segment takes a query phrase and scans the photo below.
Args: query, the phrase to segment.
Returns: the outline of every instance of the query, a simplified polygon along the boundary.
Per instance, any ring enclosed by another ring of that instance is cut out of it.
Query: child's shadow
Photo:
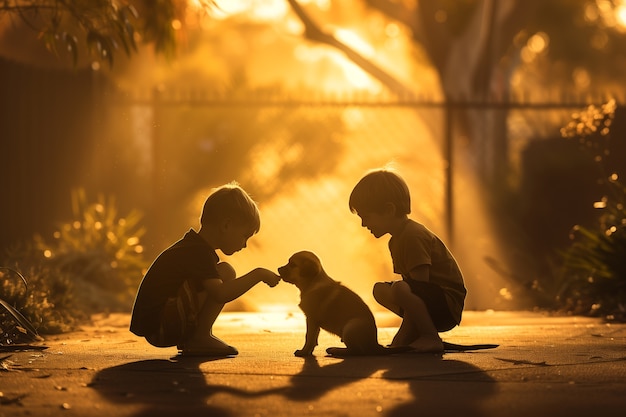
[[[386,416],[412,415],[416,411],[422,410],[426,412],[454,407],[448,411],[464,410],[466,415],[480,413],[480,403],[495,392],[497,385],[485,372],[471,364],[458,360],[444,359],[438,355],[403,355],[383,357],[355,357],[340,359],[324,366],[320,366],[318,359],[312,356],[304,359],[300,372],[291,376],[286,386],[254,391],[244,390],[225,385],[207,385],[206,376],[200,368],[201,364],[206,362],[206,358],[188,358],[180,360],[142,360],[104,369],[96,374],[90,386],[115,405],[137,406],[139,410],[135,416],[195,416],[200,414],[225,417],[233,415],[233,411],[209,403],[212,396],[219,393],[232,394],[244,400],[269,395],[279,395],[291,401],[302,402],[319,400],[327,394],[346,386],[371,377],[375,373],[380,371],[381,389],[386,389],[385,385],[396,381],[409,387],[411,394],[410,400],[385,411]]]
[[[388,367],[381,377],[387,380],[408,382],[411,393],[411,401],[397,405],[385,413],[386,417],[416,415],[421,412],[430,415],[483,415],[482,406],[487,399],[498,392],[498,383],[483,370],[467,362],[455,359],[450,359],[435,355],[417,355],[416,361],[411,366],[407,366],[406,362],[397,362],[396,366]]]
[[[136,416],[157,416],[161,415],[194,416],[201,414],[215,416],[232,416],[231,411],[207,404],[207,399],[216,393],[223,392],[243,396],[252,396],[249,392],[221,385],[208,385],[204,375],[200,368],[200,364],[207,362],[207,358],[187,358],[179,360],[154,359],[128,363],[113,367],[104,369],[96,374],[89,386],[97,391],[107,400],[117,405],[137,405],[142,407]]]
[[[280,390],[280,394],[293,401],[314,401],[340,387],[371,377],[376,371],[383,371],[380,378],[386,384],[396,382],[408,385],[411,392],[411,400],[386,410],[385,415],[390,416],[412,415],[421,410],[426,413],[436,410],[446,409],[446,403],[454,403],[470,414],[479,411],[481,402],[496,392],[497,386],[494,380],[481,369],[467,362],[445,358],[441,355],[424,354],[377,357],[350,357],[329,365],[320,366],[316,357],[306,358],[301,371],[292,377],[289,386]],[[381,390],[386,390],[385,386],[381,383]]]

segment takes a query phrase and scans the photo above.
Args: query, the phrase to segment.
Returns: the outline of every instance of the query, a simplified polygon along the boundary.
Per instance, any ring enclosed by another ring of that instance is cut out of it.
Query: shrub
[[[103,309],[120,311],[128,308],[132,302],[136,288],[147,265],[143,257],[143,248],[140,244],[140,239],[145,231],[140,225],[141,216],[139,212],[133,211],[124,217],[119,217],[114,198],[99,196],[96,202],[88,202],[84,190],[77,190],[72,195],[72,203],[73,221],[61,224],[50,242],[39,236],[35,236],[35,244],[52,267],[73,277],[73,282],[86,310],[98,312]]]
[[[593,153],[594,159],[604,171],[605,175],[600,181],[606,193],[602,199],[593,204],[600,212],[596,227],[574,226],[570,235],[571,245],[563,254],[563,262],[557,299],[561,306],[575,313],[593,315],[602,315],[611,319],[626,320],[626,188],[619,181],[617,172],[606,173],[604,169],[604,160],[609,155],[610,145],[610,129],[615,115],[615,102],[610,102],[600,108],[590,106],[585,112],[575,115],[570,123],[562,131],[563,136],[570,138],[578,138],[583,148]]]
[[[30,266],[24,268],[14,265],[16,269],[21,269],[23,275],[28,277],[26,286],[6,269],[0,270],[0,297],[16,309],[31,323],[38,333],[45,334],[52,334],[65,332],[71,330],[78,324],[87,320],[87,315],[76,306],[72,282],[70,276],[41,263],[41,259],[34,259],[22,252],[19,256],[23,260],[30,257],[28,262]],[[15,320],[6,314],[1,315],[4,319],[3,330],[8,330]]]
[[[84,189],[72,192],[72,221],[60,224],[50,241],[36,235],[32,242],[20,248],[7,251],[5,259],[0,264],[20,271],[26,278],[29,284],[29,293],[24,293],[20,286],[11,280],[5,280],[0,290],[0,297],[14,305],[44,333],[65,332],[94,313],[117,311],[127,311],[131,308],[136,288],[148,265],[144,259],[140,239],[145,230],[140,226],[141,214],[133,211],[124,217],[119,217],[114,198],[99,196],[96,202],[88,202]]]

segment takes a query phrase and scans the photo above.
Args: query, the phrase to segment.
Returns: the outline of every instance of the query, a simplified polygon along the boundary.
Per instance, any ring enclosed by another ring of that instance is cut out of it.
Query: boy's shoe
[[[238,355],[238,350],[232,346],[226,345],[222,347],[192,347],[194,348],[186,347],[182,348],[179,353],[180,356],[189,357],[221,357],[234,356]]]

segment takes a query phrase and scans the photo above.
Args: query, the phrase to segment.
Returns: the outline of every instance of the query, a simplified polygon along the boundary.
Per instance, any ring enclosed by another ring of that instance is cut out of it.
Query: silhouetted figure
[[[460,323],[466,294],[466,290],[462,274],[456,261],[441,239],[423,225],[409,218],[410,210],[410,194],[407,184],[399,175],[390,170],[382,169],[369,172],[357,184],[350,195],[349,204],[350,210],[361,218],[363,227],[367,228],[377,239],[390,233],[389,247],[395,273],[401,275],[402,280],[375,283],[373,291],[374,297],[381,305],[404,318],[390,346],[411,346],[416,352],[440,352],[444,350],[444,343],[439,336],[439,332],[448,331]]]
[[[238,355],[238,350],[212,335],[212,327],[226,302],[234,300],[262,281],[271,287],[276,286],[280,279],[274,272],[263,268],[257,268],[238,278],[232,266],[225,262],[221,262],[216,252],[217,248],[226,255],[230,255],[246,247],[247,240],[258,232],[260,227],[260,216],[258,207],[245,191],[234,182],[215,189],[205,202],[200,220],[201,227],[198,232],[191,229],[178,241],[161,253],[152,264],[141,282],[133,308],[130,330],[137,335],[145,337],[150,344],[159,347],[177,346],[183,356],[223,356]]]

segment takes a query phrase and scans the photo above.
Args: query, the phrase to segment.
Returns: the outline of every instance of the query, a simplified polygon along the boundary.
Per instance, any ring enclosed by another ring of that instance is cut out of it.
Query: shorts
[[[188,281],[184,281],[183,285],[180,288],[176,297],[169,298],[166,302],[160,314],[160,323],[158,331],[155,334],[147,335],[146,340],[155,347],[167,347],[180,345],[192,335],[197,327],[197,322],[199,310],[197,297]]]
[[[443,290],[440,286],[432,283],[413,280],[403,280],[411,287],[411,292],[423,300],[431,318],[438,332],[444,332],[450,330],[458,325],[451,312],[448,305],[447,299]],[[394,282],[386,282],[386,284],[392,285]],[[400,316],[403,317],[403,312],[401,309]]]

